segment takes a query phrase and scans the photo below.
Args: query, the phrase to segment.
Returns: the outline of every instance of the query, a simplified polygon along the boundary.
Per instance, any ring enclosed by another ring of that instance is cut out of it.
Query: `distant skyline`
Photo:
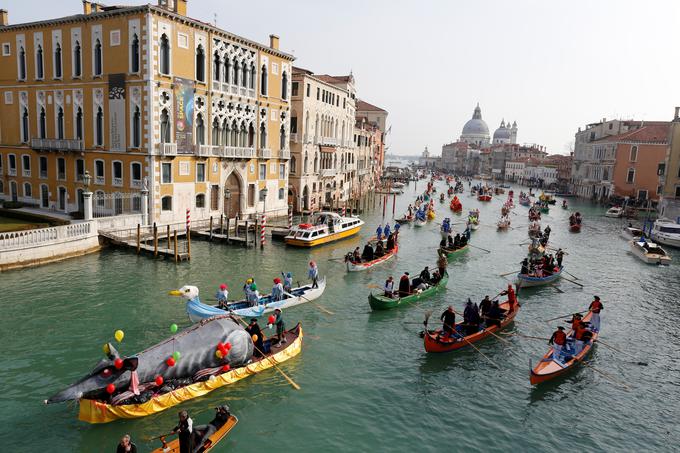
[[[630,0],[551,2],[535,0],[456,2],[458,1],[348,0],[339,3],[304,0],[286,2],[255,0],[244,4],[234,16],[228,2],[213,0],[188,0],[188,16],[207,22],[214,23],[216,13],[218,27],[266,45],[270,33],[280,35],[280,49],[296,55],[295,65],[323,74],[355,74],[359,98],[388,110],[388,126],[393,126],[388,139],[390,154],[417,155],[427,146],[433,154],[440,154],[442,145],[457,140],[478,101],[491,135],[503,119],[518,122],[518,142],[545,145],[550,153],[565,154],[577,128],[604,118],[629,118],[649,120],[672,120],[674,105],[680,105],[679,89],[675,79],[680,72],[680,59],[675,57],[680,2],[655,0],[642,3]],[[56,18],[82,12],[81,0],[36,1],[6,3],[11,24]],[[122,4],[139,5],[147,2],[126,0]]]

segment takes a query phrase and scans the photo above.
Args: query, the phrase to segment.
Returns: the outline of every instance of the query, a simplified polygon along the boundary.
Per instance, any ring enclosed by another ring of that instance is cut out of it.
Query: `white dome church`
[[[492,142],[487,123],[482,118],[481,109],[478,103],[474,110],[472,118],[465,123],[461,136],[459,141],[464,142],[477,147],[483,147],[487,146],[491,143],[496,144],[516,143],[517,135],[517,126],[516,122],[506,124],[504,120],[501,122],[500,126],[494,133]]]

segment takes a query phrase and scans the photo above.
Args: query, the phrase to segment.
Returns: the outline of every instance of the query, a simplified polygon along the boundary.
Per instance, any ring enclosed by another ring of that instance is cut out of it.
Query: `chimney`
[[[83,14],[88,15],[92,13],[92,4],[91,2],[87,0],[84,0],[82,1],[83,5]]]
[[[269,36],[270,40],[270,48],[277,50],[279,49],[279,37],[276,35],[272,34]]]
[[[2,15],[2,25],[7,25],[7,12],[4,10],[0,10],[0,15]],[[674,119],[676,121],[680,119],[680,107],[675,106],[675,110]]]
[[[187,16],[187,5],[188,1],[186,0],[175,0],[174,11],[178,14],[183,16]]]
[[[5,9],[0,9],[0,26],[5,26],[9,25],[8,11]]]

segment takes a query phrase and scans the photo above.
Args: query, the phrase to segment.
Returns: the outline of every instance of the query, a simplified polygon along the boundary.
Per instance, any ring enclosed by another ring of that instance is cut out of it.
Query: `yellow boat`
[[[435,212],[433,210],[429,210],[427,214],[428,221],[429,220],[433,220],[435,217]]]
[[[179,387],[169,392],[155,395],[145,403],[121,405],[113,405],[101,400],[81,399],[79,409],[79,420],[91,423],[105,423],[120,419],[140,418],[160,412],[181,403],[204,395],[212,391],[273,367],[298,355],[301,351],[303,335],[301,325],[297,324],[294,328],[285,332],[286,344],[272,344],[270,353],[261,359],[253,357],[253,361],[247,365],[216,375],[207,380],[194,383],[183,387]]]
[[[364,224],[362,220],[357,217],[343,217],[333,212],[320,212],[314,215],[311,223],[304,223],[292,227],[284,239],[285,243],[292,246],[307,247],[311,247],[324,244],[349,237],[358,233]]]

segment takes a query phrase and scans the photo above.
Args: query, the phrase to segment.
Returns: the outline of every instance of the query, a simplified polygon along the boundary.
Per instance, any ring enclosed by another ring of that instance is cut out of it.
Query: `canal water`
[[[517,229],[498,233],[495,228],[503,196],[483,205],[466,193],[461,196],[464,210],[480,207],[482,225],[472,236],[471,244],[490,250],[490,254],[476,248],[450,262],[448,289],[411,307],[372,314],[367,303],[370,284],[382,284],[388,275],[416,274],[426,265],[434,265],[439,238],[438,223],[445,215],[463,221],[437,200],[437,219],[423,228],[403,227],[398,258],[370,272],[347,274],[341,261],[331,261],[363,243],[383,219],[380,207],[364,216],[367,225],[360,237],[308,251],[269,243],[263,251],[201,242],[192,243],[192,262],[179,265],[115,250],[31,269],[0,274],[0,402],[0,437],[3,451],[113,452],[121,435],[129,432],[142,452],[160,446],[147,440],[174,427],[178,409],[187,409],[197,423],[207,423],[215,406],[226,402],[241,421],[215,451],[505,451],[542,451],[564,447],[579,451],[678,451],[680,391],[680,355],[677,351],[680,282],[677,250],[674,264],[664,267],[645,265],[627,252],[627,244],[620,236],[621,220],[603,218],[604,209],[570,199],[570,212],[554,206],[541,224],[552,226],[551,244],[566,249],[565,264],[584,289],[563,279],[555,288],[526,289],[519,293],[522,308],[509,332],[547,338],[559,323],[544,320],[586,308],[594,294],[604,301],[601,339],[632,356],[597,345],[589,363],[594,369],[582,367],[563,379],[534,389],[529,383],[529,361],[537,362],[547,349],[545,342],[512,335],[506,344],[492,338],[477,345],[497,368],[472,349],[441,355],[426,355],[419,333],[426,310],[432,310],[434,322],[449,303],[461,311],[467,296],[477,301],[500,292],[508,282],[498,275],[515,270],[526,253],[527,208],[518,206],[511,217]],[[167,337],[171,323],[189,326],[183,302],[166,293],[188,283],[199,287],[205,300],[224,281],[237,295],[244,279],[253,274],[263,289],[282,271],[293,271],[296,280],[305,280],[306,263],[313,258],[328,278],[327,291],[318,302],[335,314],[328,315],[309,303],[283,312],[287,327],[301,321],[305,332],[303,353],[281,366],[302,388],[297,392],[273,369],[166,411],[143,419],[93,425],[77,421],[77,406],[70,404],[43,405],[41,401],[87,373],[102,356],[102,343],[112,341],[115,329],[125,330],[120,352],[130,355]],[[397,217],[424,187],[422,181],[397,197]],[[569,233],[567,215],[575,208],[585,216],[581,234]],[[611,380],[628,384],[629,391]]]

